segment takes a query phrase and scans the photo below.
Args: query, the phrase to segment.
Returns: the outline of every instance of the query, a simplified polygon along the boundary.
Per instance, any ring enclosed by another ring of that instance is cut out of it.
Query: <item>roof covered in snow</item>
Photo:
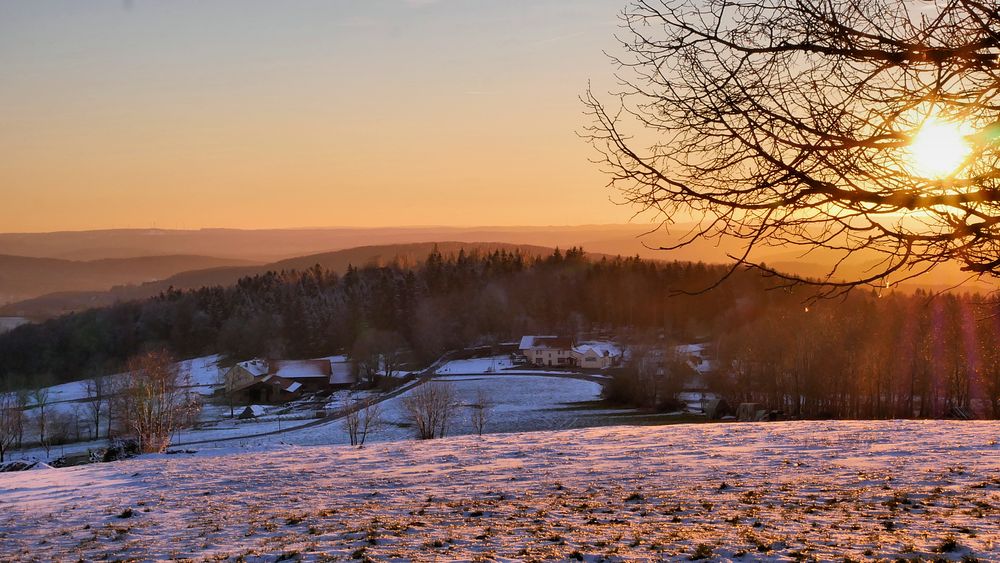
[[[295,393],[301,387],[301,383],[292,381],[273,374],[269,374],[261,378],[256,378],[243,384],[234,389],[233,392],[241,391],[259,385],[269,385],[273,387],[281,389],[290,393]]]
[[[585,356],[588,352],[592,351],[598,356],[610,356],[612,357],[621,355],[622,351],[618,345],[612,342],[602,341],[590,341],[579,343],[573,347],[574,351]]]
[[[352,367],[350,363],[345,361],[336,361],[330,360],[331,372],[329,380],[330,385],[350,385],[355,383],[356,379],[353,373]]]
[[[275,360],[270,362],[270,374],[289,379],[323,378],[327,378],[332,374],[331,361],[324,359],[317,360]]]
[[[237,365],[242,368],[255,377],[263,376],[269,372],[267,360],[258,359],[254,359],[238,363]]]
[[[568,337],[552,336],[544,336],[528,335],[521,338],[519,350],[558,349],[571,349],[573,345],[573,339]]]

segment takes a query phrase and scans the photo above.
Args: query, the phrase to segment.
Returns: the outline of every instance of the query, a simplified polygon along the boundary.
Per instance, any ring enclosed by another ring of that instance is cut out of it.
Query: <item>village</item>
[[[605,400],[608,386],[638,352],[611,339],[582,339],[553,335],[525,335],[518,341],[449,352],[429,366],[413,366],[380,358],[373,377],[356,359],[343,354],[311,359],[256,358],[228,364],[218,355],[181,361],[177,364],[178,380],[188,403],[197,404],[197,413],[171,437],[171,449],[223,447],[277,442],[308,444],[350,443],[351,437],[343,429],[347,416],[371,405],[378,405],[379,421],[371,427],[368,441],[409,440],[416,434],[403,404],[422,384],[445,383],[455,390],[458,411],[447,430],[448,435],[558,429],[626,423],[668,423],[673,420],[654,410],[612,404]],[[106,385],[103,397],[92,378],[25,393],[24,423],[17,443],[5,453],[9,470],[33,464],[72,465],[104,458],[110,442],[116,438],[114,403]],[[706,388],[705,376],[712,368],[704,345],[677,346],[672,353],[683,357],[691,375],[676,397],[684,406],[668,414],[682,421],[733,418],[726,404]],[[656,378],[667,379],[662,350],[659,355],[646,353],[641,363],[650,367]],[[466,412],[488,407],[489,420],[475,429]]]

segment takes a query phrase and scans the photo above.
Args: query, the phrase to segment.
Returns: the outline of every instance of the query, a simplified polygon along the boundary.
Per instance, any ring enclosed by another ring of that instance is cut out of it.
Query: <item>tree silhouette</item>
[[[672,249],[700,239],[737,240],[741,251],[730,253],[735,269],[747,265],[798,283],[820,284],[822,296],[840,293],[862,284],[891,285],[953,260],[972,276],[1000,274],[1000,190],[998,165],[1000,128],[1000,8],[996,3],[971,0],[748,0],[634,0],[622,13],[621,53],[614,57],[620,88],[611,104],[589,90],[583,98],[593,122],[584,130],[624,202],[657,214],[667,225],[692,217],[697,223]],[[774,271],[760,261],[762,251],[775,246],[829,254],[832,265],[825,278],[808,280]],[[934,153],[946,134],[957,134],[949,167],[926,165],[946,156]],[[916,152],[922,130],[930,147]]]

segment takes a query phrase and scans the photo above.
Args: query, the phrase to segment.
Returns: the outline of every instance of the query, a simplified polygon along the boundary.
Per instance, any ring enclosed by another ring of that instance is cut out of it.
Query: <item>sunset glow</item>
[[[962,124],[942,121],[932,117],[926,121],[914,138],[908,149],[908,156],[911,172],[922,177],[938,179],[950,176],[957,172],[971,153],[971,148],[967,140]]]

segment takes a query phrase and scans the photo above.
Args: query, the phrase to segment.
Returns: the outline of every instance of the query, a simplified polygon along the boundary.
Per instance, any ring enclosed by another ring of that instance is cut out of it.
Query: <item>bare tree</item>
[[[100,423],[101,417],[105,412],[106,406],[109,402],[108,393],[110,385],[108,384],[109,376],[95,376],[86,380],[85,384],[88,401],[86,404],[86,408],[89,420],[92,422],[94,430],[94,439],[100,438]]]
[[[235,405],[236,391],[242,382],[237,369],[230,369],[226,370],[219,370],[219,383],[221,384],[225,398],[230,409],[230,418],[235,418]]]
[[[15,391],[15,398],[18,415],[15,420],[15,426],[17,434],[17,448],[22,448],[24,441],[24,436],[26,424],[26,414],[27,407],[30,401],[30,391],[26,388],[22,388]]]
[[[621,52],[615,57],[620,88],[611,104],[589,90],[584,99],[593,123],[583,132],[600,153],[599,159],[625,203],[656,214],[665,224],[692,219],[697,222],[670,250],[704,239],[735,241],[733,272],[744,265],[795,283],[820,284],[820,295],[838,294],[862,284],[889,286],[953,260],[971,275],[1000,275],[1000,31],[1000,11],[995,3],[972,0],[785,0],[737,2],[730,0],[634,0],[622,14]],[[825,278],[810,279],[777,272],[762,262],[762,251],[775,246],[818,252],[832,264]]]
[[[171,434],[185,422],[192,419],[190,412],[197,408],[197,403],[193,402],[180,384],[177,367],[169,353],[162,351],[150,351],[130,358],[127,362],[121,391],[117,393],[115,403],[124,430],[136,437],[142,452],[163,452],[169,445]]]
[[[493,402],[484,389],[478,389],[476,397],[476,402],[470,406],[470,421],[473,428],[479,436],[483,435],[486,425],[488,422],[494,406]]]
[[[17,439],[22,414],[17,402],[17,395],[12,392],[2,392],[0,395],[0,463],[5,462],[5,455],[13,445]]]
[[[37,427],[39,444],[45,448],[47,456],[49,454],[51,443],[47,434],[48,426],[48,415],[46,409],[50,401],[50,388],[43,386],[45,383],[40,383],[37,387],[33,388],[30,395],[34,405],[35,420]]]
[[[454,388],[450,383],[442,382],[431,382],[420,386],[409,393],[402,401],[404,409],[417,430],[417,438],[422,439],[431,439],[444,437],[457,407],[458,403]]]
[[[343,425],[348,434],[351,446],[359,446],[364,444],[369,433],[377,431],[383,424],[381,405],[374,399],[362,399],[352,400],[348,399],[343,406],[347,413],[343,419]]]

